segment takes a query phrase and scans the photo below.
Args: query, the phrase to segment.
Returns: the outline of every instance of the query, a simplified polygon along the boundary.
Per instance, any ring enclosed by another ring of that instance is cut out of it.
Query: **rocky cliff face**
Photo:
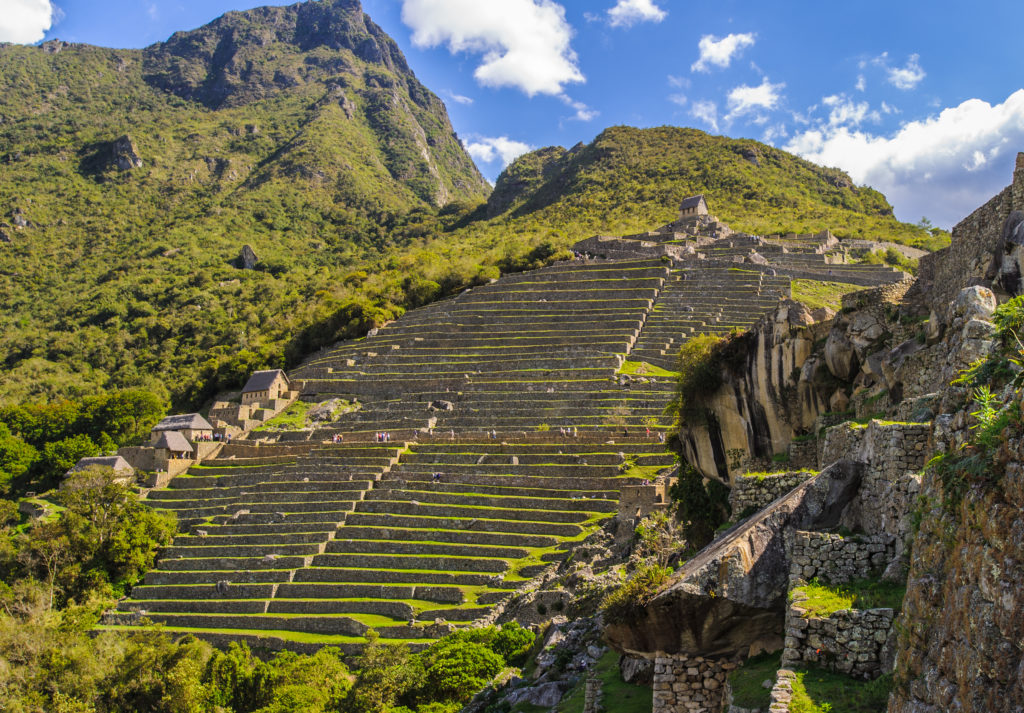
[[[822,377],[820,360],[811,360],[815,343],[828,334],[828,321],[816,322],[811,312],[797,303],[787,302],[773,313],[759,321],[751,331],[741,368],[727,372],[722,386],[703,403],[707,416],[706,422],[699,425],[684,425],[680,437],[684,458],[708,477],[718,477],[726,481],[751,459],[770,459],[773,454],[783,451],[797,433],[811,426],[818,415],[828,408],[827,396],[821,386]],[[729,457],[735,453],[743,453],[741,458]]]
[[[1004,456],[1010,459],[1004,474],[992,483],[979,483],[969,489],[959,504],[953,504],[937,470],[925,472],[920,499],[920,528],[913,542],[910,574],[904,606],[897,664],[897,687],[889,709],[891,713],[936,713],[954,710],[969,713],[1024,710],[1024,570],[1024,535],[1021,515],[1024,510],[1024,434],[1018,426],[1008,441]],[[963,411],[957,416],[961,430],[966,430],[967,414]]]

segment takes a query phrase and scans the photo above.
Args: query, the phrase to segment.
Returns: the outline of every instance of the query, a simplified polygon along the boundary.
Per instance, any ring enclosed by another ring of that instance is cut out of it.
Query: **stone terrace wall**
[[[869,577],[885,568],[895,557],[895,538],[880,535],[844,537],[834,533],[796,531],[788,544],[790,565],[790,580],[794,580],[818,578],[827,583],[840,584]]]
[[[818,443],[816,438],[811,438],[803,440],[791,442],[788,448],[789,465],[793,467],[800,468],[818,469],[820,465],[818,461]]]
[[[761,509],[815,475],[812,471],[792,471],[752,476],[745,476],[736,478],[730,493],[729,499],[732,515],[732,519],[736,519],[742,512]]]
[[[810,665],[859,678],[872,679],[891,669],[892,649],[891,638],[895,613],[891,608],[860,610],[840,610],[827,617],[804,617],[805,611],[795,602],[787,608],[785,646],[782,657],[782,667],[789,668]]]
[[[822,463],[830,463],[841,458],[852,458],[867,464],[858,494],[845,513],[842,524],[850,529],[869,535],[888,535],[897,539],[896,556],[902,555],[904,542],[909,532],[909,519],[920,485],[919,472],[925,464],[929,450],[930,423],[887,423],[875,420],[865,427],[854,424],[842,424],[827,430],[822,449]]]
[[[727,673],[738,666],[732,662],[700,657],[660,654],[656,657],[653,680],[653,704],[652,713],[717,713],[721,710]]]
[[[1024,209],[1024,154],[1018,154],[1012,184],[1005,189],[954,227],[952,231],[952,243],[950,247],[924,257],[920,259],[919,283],[913,292],[914,296],[926,302],[940,316],[962,287],[982,282],[991,263],[993,253],[1001,238],[1005,222],[1011,211]]]

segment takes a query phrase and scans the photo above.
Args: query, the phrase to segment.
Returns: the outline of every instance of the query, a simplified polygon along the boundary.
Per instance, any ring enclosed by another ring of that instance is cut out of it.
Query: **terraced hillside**
[[[291,375],[309,402],[341,399],[352,406],[328,424],[300,431],[263,431],[227,445],[216,460],[198,466],[148,496],[153,505],[176,510],[185,528],[158,565],[106,621],[108,626],[137,626],[142,614],[173,629],[215,639],[262,638],[267,645],[308,648],[330,643],[355,650],[371,626],[384,638],[407,640],[417,647],[490,612],[495,605],[551,563],[560,560],[617,512],[620,488],[653,478],[674,463],[657,435],[670,426],[662,413],[673,391],[673,354],[689,335],[747,326],[789,292],[789,277],[739,269],[638,259],[573,261],[501,279],[415,311],[360,340],[341,343],[309,360]]]

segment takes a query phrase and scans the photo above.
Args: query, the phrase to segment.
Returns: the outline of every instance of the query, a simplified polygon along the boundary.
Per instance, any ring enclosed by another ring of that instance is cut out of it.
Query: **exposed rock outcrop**
[[[706,424],[685,426],[680,435],[684,458],[706,476],[727,480],[739,471],[740,464],[727,456],[728,452],[737,450],[755,458],[767,459],[786,448],[795,435],[813,424],[818,415],[829,409],[829,398],[835,389],[825,377],[823,359],[814,356],[814,343],[824,338],[830,326],[829,322],[816,322],[808,309],[799,303],[784,301],[774,313],[761,319],[750,331],[750,344],[741,367],[725,375],[724,384],[704,402],[708,415]]]
[[[110,163],[120,171],[127,171],[143,166],[143,161],[134,142],[130,136],[126,134],[113,141],[111,146]]]

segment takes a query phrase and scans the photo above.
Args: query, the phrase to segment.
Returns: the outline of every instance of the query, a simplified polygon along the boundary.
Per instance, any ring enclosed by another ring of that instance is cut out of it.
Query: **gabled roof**
[[[199,413],[190,413],[167,416],[152,428],[153,431],[179,431],[183,429],[202,430],[213,430],[213,426],[204,418]]]
[[[703,193],[699,195],[689,197],[683,200],[680,206],[680,210],[686,210],[697,207],[702,202],[706,203]]]
[[[253,373],[243,388],[241,393],[246,393],[256,391],[263,391],[268,390],[279,376],[283,378],[286,384],[290,383],[287,376],[283,370],[279,369],[261,370]]]
[[[91,467],[105,467],[110,468],[116,472],[127,471],[134,472],[132,466],[120,455],[110,456],[86,457],[79,460],[77,464],[71,468],[68,472],[76,472]]]
[[[154,448],[170,450],[176,452],[192,452],[193,448],[179,431],[163,431],[159,437],[153,445]]]

